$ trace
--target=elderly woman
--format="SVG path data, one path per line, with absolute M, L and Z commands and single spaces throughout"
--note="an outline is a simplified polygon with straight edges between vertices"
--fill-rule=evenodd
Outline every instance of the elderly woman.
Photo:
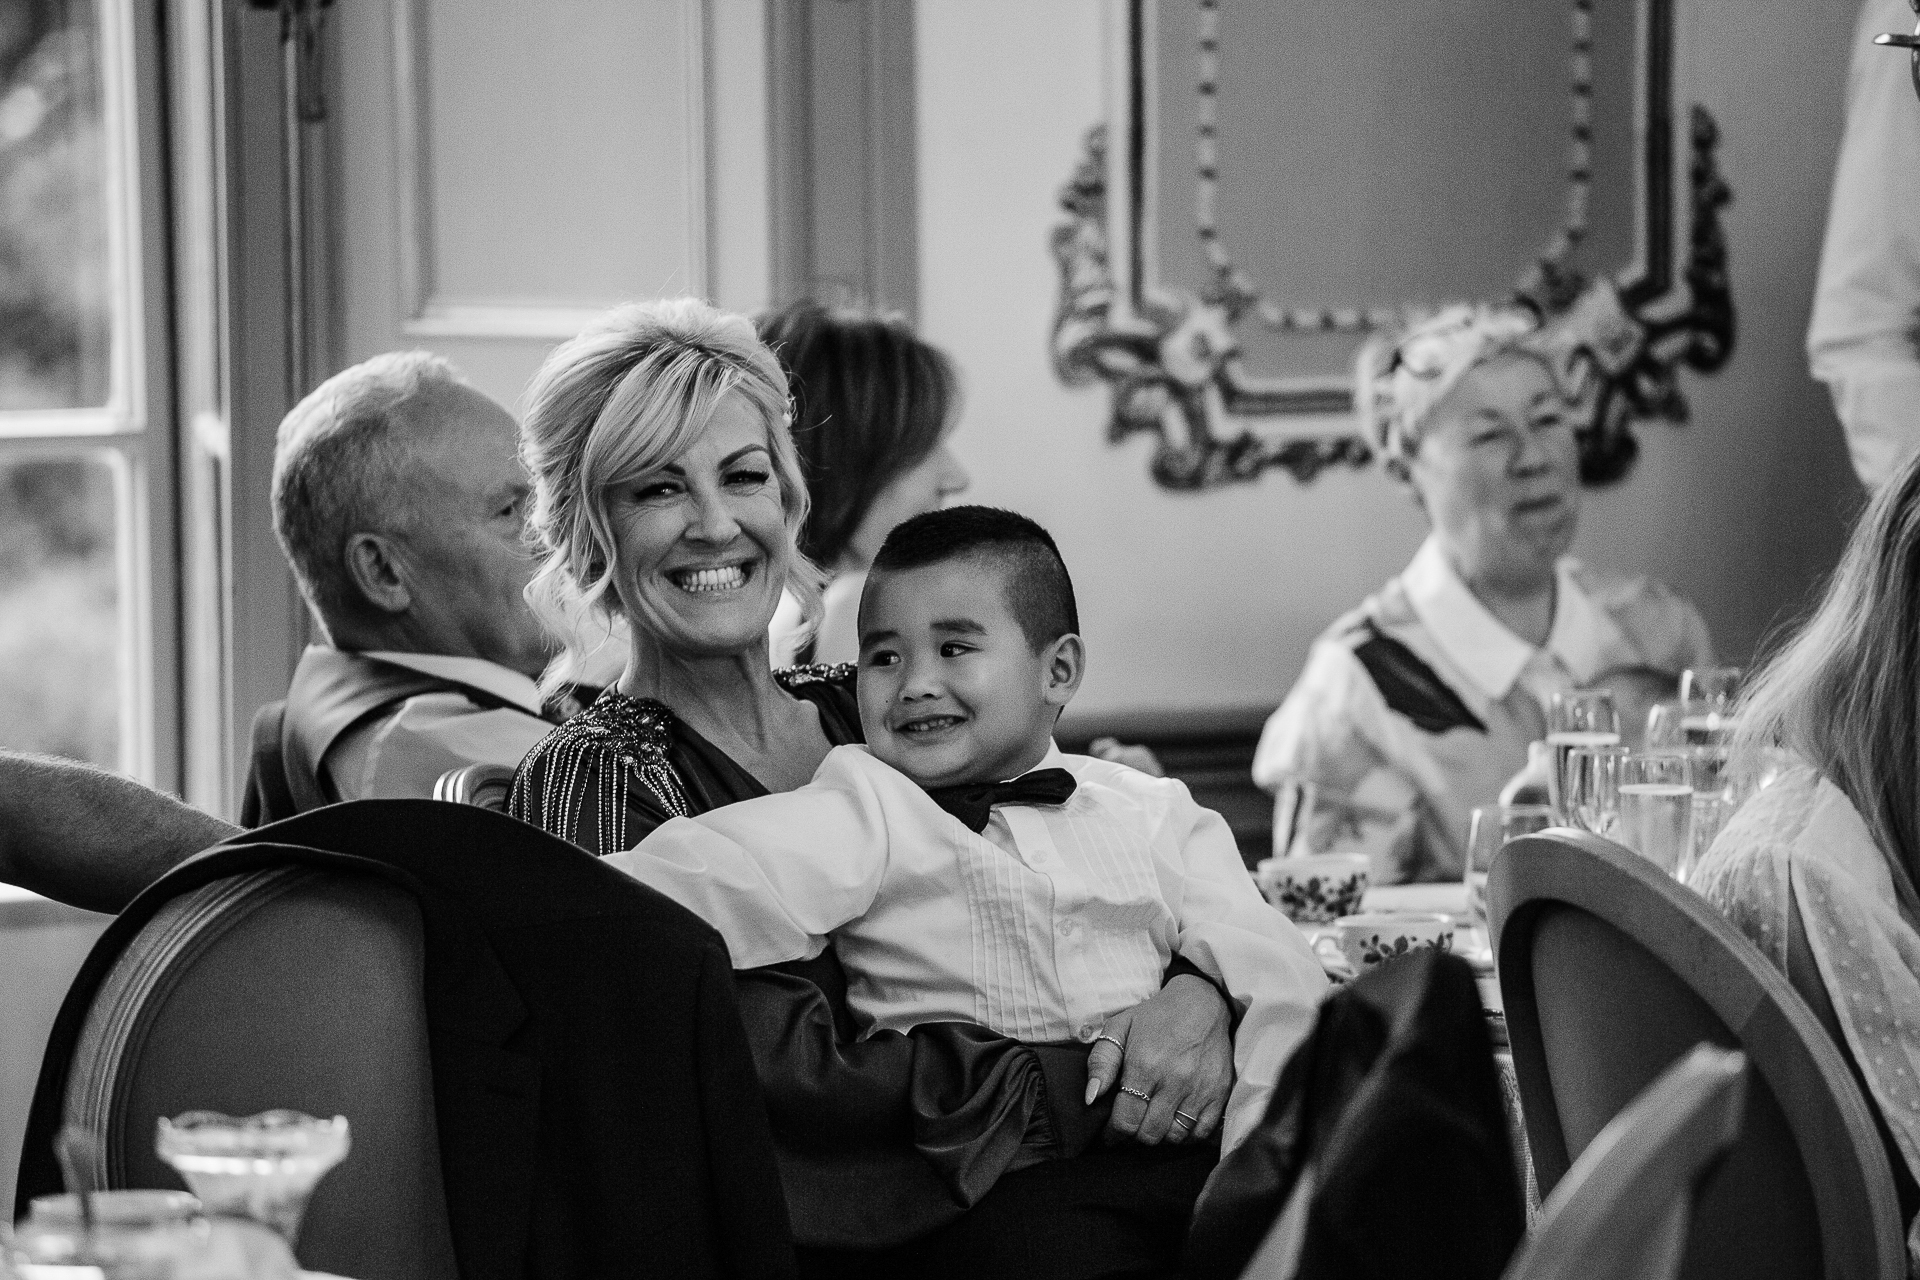
M 1760 776 L 1786 752 L 1786 767 L 1735 814 L 1691 874 L 1688 883 L 1729 917 L 1791 980 L 1839 1036 L 1886 1127 L 1905 1210 L 1914 1213 L 1920 1168 L 1920 840 L 1920 533 L 1920 455 L 1898 467 L 1862 515 L 1819 608 L 1751 681 L 1738 715 L 1734 768 Z M 1920 1275 L 1920 1220 L 1908 1234 L 1909 1270 Z
M 616 617 L 631 634 L 628 664 L 614 687 L 530 753 L 516 777 L 510 812 L 600 854 L 628 848 L 664 819 L 804 784 L 833 746 L 861 740 L 850 666 L 770 670 L 767 627 L 785 588 L 812 609 L 820 574 L 796 547 L 809 506 L 788 424 L 788 379 L 745 320 L 684 300 L 621 308 L 551 355 L 531 386 L 522 449 L 536 490 L 532 524 L 545 558 L 529 596 L 570 649 L 596 645 Z M 830 948 L 814 961 L 739 974 L 741 1003 L 769 1099 L 799 1243 L 873 1249 L 935 1233 L 942 1258 L 994 1258 L 995 1238 L 1093 1236 L 1095 1243 L 1047 1266 L 1050 1274 L 1102 1274 L 1114 1258 L 1172 1261 L 1191 1202 L 1122 1214 L 1104 1198 L 1124 1191 L 1139 1146 L 1127 1144 L 1104 1175 L 1097 1161 L 1060 1161 L 1073 1111 L 1033 1051 L 964 1023 L 858 1037 L 843 1000 L 845 979 Z M 1179 975 L 1130 1014 L 1113 1128 L 1149 1144 L 1178 1137 L 1146 1129 L 1139 1098 L 1175 1081 L 1230 1085 L 1230 1048 L 1224 1000 L 1198 977 Z M 1068 1186 L 1050 1167 L 1091 1166 L 1092 1181 Z
M 1275 852 L 1367 851 L 1378 883 L 1460 876 L 1472 808 L 1496 801 L 1502 786 L 1526 764 L 1529 744 L 1543 737 L 1552 693 L 1599 681 L 1611 670 L 1649 669 L 1674 675 L 1713 657 L 1707 630 L 1695 608 L 1655 581 L 1600 574 L 1569 557 L 1580 510 L 1580 455 L 1574 402 L 1557 371 L 1566 367 L 1530 312 L 1514 307 L 1457 306 L 1361 352 L 1357 398 L 1388 471 L 1407 485 L 1432 531 L 1407 568 L 1317 640 L 1297 684 L 1264 728 L 1253 769 L 1255 781 L 1276 795 Z
M 957 422 L 959 383 L 950 360 L 899 317 L 802 300 L 758 318 L 758 335 L 780 358 L 790 377 L 794 412 L 792 434 L 808 484 L 810 509 L 799 537 L 800 552 L 830 575 L 818 616 L 811 625 L 803 622 L 799 600 L 789 596 L 774 620 L 775 661 L 850 662 L 857 656 L 856 613 L 867 572 L 886 534 L 900 521 L 939 507 L 968 486 L 970 477 L 946 444 Z

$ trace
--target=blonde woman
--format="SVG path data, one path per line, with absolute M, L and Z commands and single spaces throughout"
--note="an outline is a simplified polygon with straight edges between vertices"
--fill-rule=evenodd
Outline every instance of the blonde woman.
M 1891 475 L 1860 519 L 1819 608 L 1752 680 L 1739 713 L 1735 766 L 1758 773 L 1781 748 L 1791 762 L 1732 818 L 1696 868 L 1689 883 L 1728 916 L 1785 973 L 1794 952 L 1797 988 L 1809 953 L 1825 1002 L 1888 1130 L 1909 1214 L 1920 1169 L 1920 813 L 1920 456 L 1912 456 Z M 1909 1229 L 1909 1264 L 1920 1264 L 1920 1230 Z
M 786 587 L 811 608 L 819 598 L 819 574 L 796 547 L 809 507 L 789 432 L 789 391 L 780 365 L 746 320 L 685 299 L 620 308 L 550 356 L 531 386 L 521 450 L 534 486 L 532 525 L 543 559 L 529 598 L 572 653 L 602 642 L 610 619 L 622 619 L 631 637 L 627 666 L 614 686 L 530 753 L 517 774 L 509 811 L 601 855 L 630 847 L 665 819 L 803 785 L 832 747 L 861 741 L 851 665 L 770 671 L 768 625 Z M 964 1256 L 966 1211 L 980 1201 L 1002 1207 L 979 1222 L 1051 1229 L 1063 1214 L 1097 1215 L 1110 1188 L 1045 1179 L 1063 1134 L 1035 1051 L 967 1024 L 941 1024 L 861 1037 L 844 1003 L 845 977 L 830 947 L 816 959 L 737 975 L 741 1008 L 767 1093 L 797 1242 L 866 1251 L 909 1242 L 944 1224 L 943 1249 Z M 1141 1094 L 1232 1069 L 1225 1000 L 1199 978 L 1180 974 L 1134 1012 L 1122 1077 Z M 1130 1138 L 1145 1117 L 1116 1107 L 1113 1128 Z

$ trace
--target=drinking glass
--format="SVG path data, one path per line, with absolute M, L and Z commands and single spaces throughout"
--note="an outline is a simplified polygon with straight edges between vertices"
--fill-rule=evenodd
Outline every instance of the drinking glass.
M 1472 924 L 1477 931 L 1476 942 L 1483 950 L 1487 927 L 1486 906 L 1486 881 L 1493 857 L 1507 841 L 1545 829 L 1553 823 L 1552 810 L 1547 806 L 1532 804 L 1475 807 L 1471 815 L 1464 879 Z
M 1572 821 L 1563 794 L 1567 756 L 1574 748 L 1618 745 L 1620 741 L 1619 720 L 1612 693 L 1606 690 L 1576 691 L 1554 693 L 1549 707 L 1547 743 L 1553 751 L 1553 766 L 1549 775 L 1550 804 L 1557 820 L 1563 823 Z
M 1649 750 L 1657 750 L 1683 747 L 1685 743 L 1683 704 L 1676 699 L 1660 702 L 1649 708 L 1642 745 Z
M 1742 671 L 1736 667 L 1705 667 L 1686 669 L 1681 676 L 1680 692 L 1685 740 L 1691 746 L 1725 746 L 1735 725 L 1735 710 Z
M 1616 838 L 1682 882 L 1691 863 L 1694 795 L 1691 758 L 1683 752 L 1644 752 L 1627 754 L 1619 763 L 1619 824 Z
M 1598 836 L 1612 839 L 1618 826 L 1619 810 L 1619 763 L 1628 753 L 1624 747 L 1612 745 L 1574 748 L 1568 755 L 1566 772 L 1563 780 L 1569 815 L 1578 826 Z
M 276 1231 L 291 1248 L 296 1243 L 300 1221 L 315 1185 L 350 1150 L 349 1122 L 341 1115 L 325 1121 L 292 1110 L 274 1110 L 241 1119 L 206 1111 L 185 1113 L 171 1120 L 163 1116 L 157 1122 L 156 1153 L 180 1174 L 208 1212 L 250 1218 Z

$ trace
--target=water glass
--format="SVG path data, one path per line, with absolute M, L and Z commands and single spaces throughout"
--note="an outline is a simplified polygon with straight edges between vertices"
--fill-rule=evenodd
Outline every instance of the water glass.
M 1579 747 L 1569 753 L 1563 784 L 1569 816 L 1578 826 L 1596 835 L 1610 839 L 1614 837 L 1619 820 L 1619 765 L 1629 752 L 1621 745 Z
M 1735 712 L 1742 670 L 1736 667 L 1688 668 L 1681 676 L 1680 695 L 1686 744 L 1694 746 L 1725 746 L 1735 725 Z
M 1617 840 L 1683 882 L 1692 860 L 1694 790 L 1691 758 L 1684 752 L 1650 752 L 1629 753 L 1619 761 Z
M 1550 802 L 1556 818 L 1563 823 L 1572 820 L 1563 793 L 1567 756 L 1575 748 L 1619 745 L 1620 741 L 1619 719 L 1612 693 L 1606 690 L 1574 690 L 1554 694 L 1549 707 L 1547 743 L 1553 751 L 1553 767 L 1549 775 Z
M 1684 704 L 1677 700 L 1667 700 L 1649 707 L 1642 744 L 1645 749 L 1656 750 L 1680 748 L 1686 745 L 1683 723 L 1684 715 Z
M 1542 830 L 1553 824 L 1552 810 L 1536 803 L 1487 806 L 1473 809 L 1471 816 L 1464 879 L 1472 924 L 1484 939 L 1487 926 L 1486 901 L 1486 882 L 1492 859 L 1507 841 Z

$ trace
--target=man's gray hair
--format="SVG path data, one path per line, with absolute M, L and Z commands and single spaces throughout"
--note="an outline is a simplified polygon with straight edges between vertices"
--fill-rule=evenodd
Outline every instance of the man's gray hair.
M 410 522 L 407 505 L 393 501 L 394 486 L 406 466 L 410 436 L 416 427 L 408 405 L 434 388 L 465 384 L 459 372 L 441 356 L 418 350 L 378 355 L 335 374 L 312 391 L 287 414 L 278 428 L 272 483 L 273 528 L 306 599 L 325 624 L 353 612 L 359 603 L 343 556 L 349 538 L 359 532 L 402 533 Z

